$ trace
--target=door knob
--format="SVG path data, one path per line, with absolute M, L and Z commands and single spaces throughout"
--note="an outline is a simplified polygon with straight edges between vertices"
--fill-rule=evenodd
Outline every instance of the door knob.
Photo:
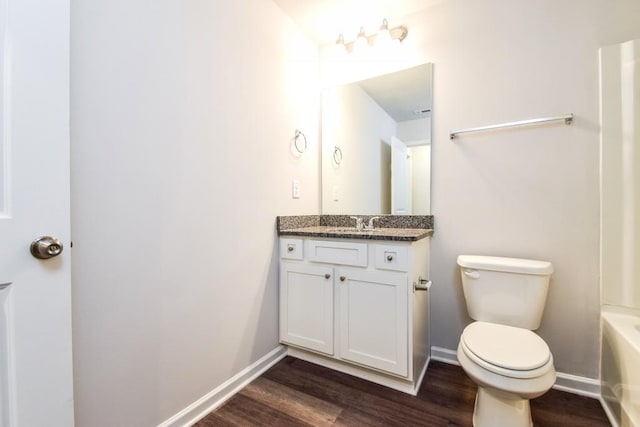
M 42 236 L 35 240 L 31 243 L 30 248 L 31 253 L 35 258 L 42 259 L 48 259 L 57 256 L 62 252 L 63 248 L 63 244 L 57 239 L 53 237 L 49 236 Z

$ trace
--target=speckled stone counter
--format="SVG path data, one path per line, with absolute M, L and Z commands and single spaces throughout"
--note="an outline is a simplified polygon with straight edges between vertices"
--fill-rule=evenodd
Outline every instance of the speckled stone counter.
M 350 216 L 357 216 L 363 218 L 365 224 L 375 215 L 305 215 L 301 216 L 277 216 L 277 231 L 280 236 L 299 236 L 356 239 L 396 241 L 415 241 L 433 235 L 433 216 L 395 215 L 380 215 L 378 219 L 374 221 L 375 230 L 367 230 L 357 231 L 354 225 L 355 221 Z

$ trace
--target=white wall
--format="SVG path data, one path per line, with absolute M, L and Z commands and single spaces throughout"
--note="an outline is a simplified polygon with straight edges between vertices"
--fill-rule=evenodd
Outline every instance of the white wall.
M 339 165 L 332 161 L 322 161 L 322 193 L 327 196 L 322 202 L 322 214 L 368 214 L 391 213 L 382 209 L 384 204 L 390 209 L 388 200 L 384 200 L 382 188 L 389 183 L 389 176 L 382 173 L 381 165 L 385 153 L 391 153 L 384 145 L 390 146 L 391 136 L 395 135 L 397 124 L 359 85 L 344 85 L 324 90 L 322 98 L 323 106 L 322 128 L 323 150 L 323 159 L 332 159 L 335 145 L 341 148 L 343 158 Z
M 524 3 L 499 0 L 466 1 L 450 0 L 422 13 L 411 16 L 404 23 L 410 30 L 406 47 L 434 64 L 434 78 L 432 206 L 436 229 L 432 243 L 432 345 L 455 350 L 460 332 L 468 321 L 456 261 L 458 254 L 486 254 L 545 259 L 553 262 L 555 268 L 540 334 L 550 346 L 559 372 L 598 378 L 599 304 L 598 280 L 599 270 L 598 238 L 599 230 L 598 150 L 599 134 L 598 95 L 598 47 L 640 36 L 640 3 L 634 0 L 617 0 L 613 2 L 575 0 L 559 2 L 551 0 Z M 573 125 L 556 124 L 464 135 L 452 142 L 448 137 L 448 130 L 565 113 L 573 112 L 576 117 Z
M 74 344 L 76 426 L 156 426 L 278 346 L 277 261 L 275 215 L 316 213 L 320 210 L 318 151 L 319 103 L 317 50 L 270 0 L 211 1 L 72 0 L 72 197 Z M 296 127 L 306 133 L 310 146 L 300 158 L 291 155 L 290 144 Z M 291 179 L 301 181 L 302 198 L 291 200 Z

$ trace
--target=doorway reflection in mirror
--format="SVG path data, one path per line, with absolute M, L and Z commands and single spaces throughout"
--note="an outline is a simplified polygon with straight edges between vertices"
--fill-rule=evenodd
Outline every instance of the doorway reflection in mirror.
M 430 215 L 431 116 L 432 104 L 432 63 L 419 66 L 346 85 L 329 88 L 323 92 L 322 104 L 322 143 L 323 147 L 322 170 L 322 213 L 327 214 L 367 214 Z M 333 160 L 335 146 L 340 146 L 345 158 L 337 169 Z

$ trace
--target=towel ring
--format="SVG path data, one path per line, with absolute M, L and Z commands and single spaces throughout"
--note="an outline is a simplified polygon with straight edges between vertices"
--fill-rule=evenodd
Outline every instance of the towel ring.
M 342 161 L 343 157 L 343 154 L 341 150 L 338 146 L 335 146 L 333 154 L 333 159 L 336 164 L 336 165 L 340 165 Z
M 306 137 L 302 131 L 296 129 L 295 131 L 294 142 L 294 146 L 296 150 L 297 151 L 301 154 L 305 152 L 307 148 L 307 141 Z M 302 137 L 304 144 L 303 148 L 300 148 L 299 144 L 298 146 L 299 138 Z

